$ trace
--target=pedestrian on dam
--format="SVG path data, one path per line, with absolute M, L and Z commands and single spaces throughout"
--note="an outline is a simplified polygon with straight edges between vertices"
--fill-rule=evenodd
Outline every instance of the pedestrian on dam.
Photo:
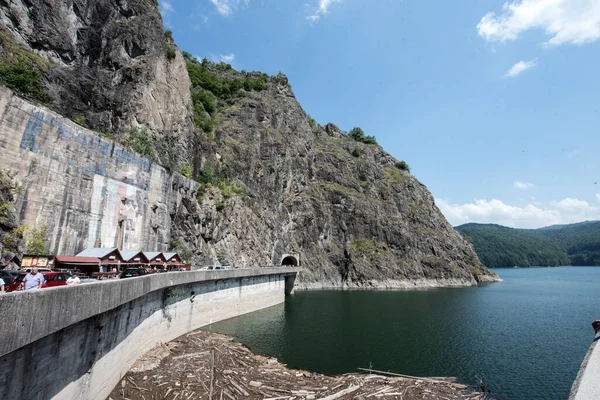
M 74 273 L 67 279 L 66 284 L 68 285 L 72 285 L 81 284 L 81 281 L 77 274 L 78 273 Z
M 44 278 L 42 274 L 38 272 L 38 268 L 34 267 L 31 272 L 26 275 L 23 281 L 25 290 L 41 289 L 44 282 Z

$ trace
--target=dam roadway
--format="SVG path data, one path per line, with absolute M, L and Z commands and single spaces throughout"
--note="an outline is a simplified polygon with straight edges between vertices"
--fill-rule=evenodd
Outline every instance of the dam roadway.
M 266 267 L 260 268 L 163 273 L 136 278 L 106 281 L 26 292 L 15 292 L 0 296 L 0 399 L 105 399 L 138 357 L 160 343 L 167 342 L 193 330 L 212 323 L 269 307 L 283 302 L 286 294 L 292 294 L 296 277 L 302 269 L 295 267 Z

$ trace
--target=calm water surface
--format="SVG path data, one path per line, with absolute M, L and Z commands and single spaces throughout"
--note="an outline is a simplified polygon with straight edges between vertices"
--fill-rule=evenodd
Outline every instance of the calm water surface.
M 232 336 L 258 353 L 273 356 L 293 367 L 331 374 L 357 371 L 358 366 L 419 376 L 457 376 L 461 382 L 474 384 L 481 378 L 499 399 L 566 399 L 582 360 L 593 339 L 592 321 L 600 317 L 600 267 L 563 267 L 558 268 L 505 269 L 495 270 L 504 281 L 475 288 L 441 289 L 417 291 L 319 291 L 299 292 L 286 299 L 285 304 L 212 325 L 208 329 Z

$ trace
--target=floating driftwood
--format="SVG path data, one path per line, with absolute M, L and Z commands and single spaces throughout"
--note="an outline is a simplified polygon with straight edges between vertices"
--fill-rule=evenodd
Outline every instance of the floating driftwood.
M 363 371 L 383 375 L 393 376 L 398 377 L 402 377 L 407 379 L 420 380 L 436 383 L 456 384 L 458 385 L 465 386 L 456 382 L 458 380 L 454 377 L 428 377 L 426 378 L 422 377 L 418 377 L 407 375 L 389 372 L 390 371 L 382 371 L 371 369 L 363 368 L 358 368 L 356 369 Z
M 195 331 L 150 351 L 140 358 L 110 396 L 110 400 L 190 400 L 194 399 L 227 400 L 257 399 L 280 400 L 395 399 L 409 400 L 458 399 L 472 400 L 485 398 L 485 394 L 473 392 L 468 386 L 449 381 L 444 378 L 419 378 L 369 369 L 360 369 L 370 374 L 359 373 L 329 376 L 308 371 L 290 369 L 275 359 L 254 354 L 247 347 L 232 341 L 228 336 L 201 331 Z M 158 351 L 163 347 L 169 351 Z

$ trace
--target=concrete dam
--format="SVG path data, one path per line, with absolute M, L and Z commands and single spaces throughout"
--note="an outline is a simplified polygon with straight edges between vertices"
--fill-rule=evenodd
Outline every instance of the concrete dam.
M 0 327 L 0 399 L 105 399 L 138 357 L 158 344 L 167 342 L 202 326 L 279 304 L 293 291 L 295 279 L 301 268 L 295 267 L 258 268 L 164 273 L 129 279 L 107 281 L 24 292 L 13 292 L 0 297 L 0 308 L 3 322 Z

